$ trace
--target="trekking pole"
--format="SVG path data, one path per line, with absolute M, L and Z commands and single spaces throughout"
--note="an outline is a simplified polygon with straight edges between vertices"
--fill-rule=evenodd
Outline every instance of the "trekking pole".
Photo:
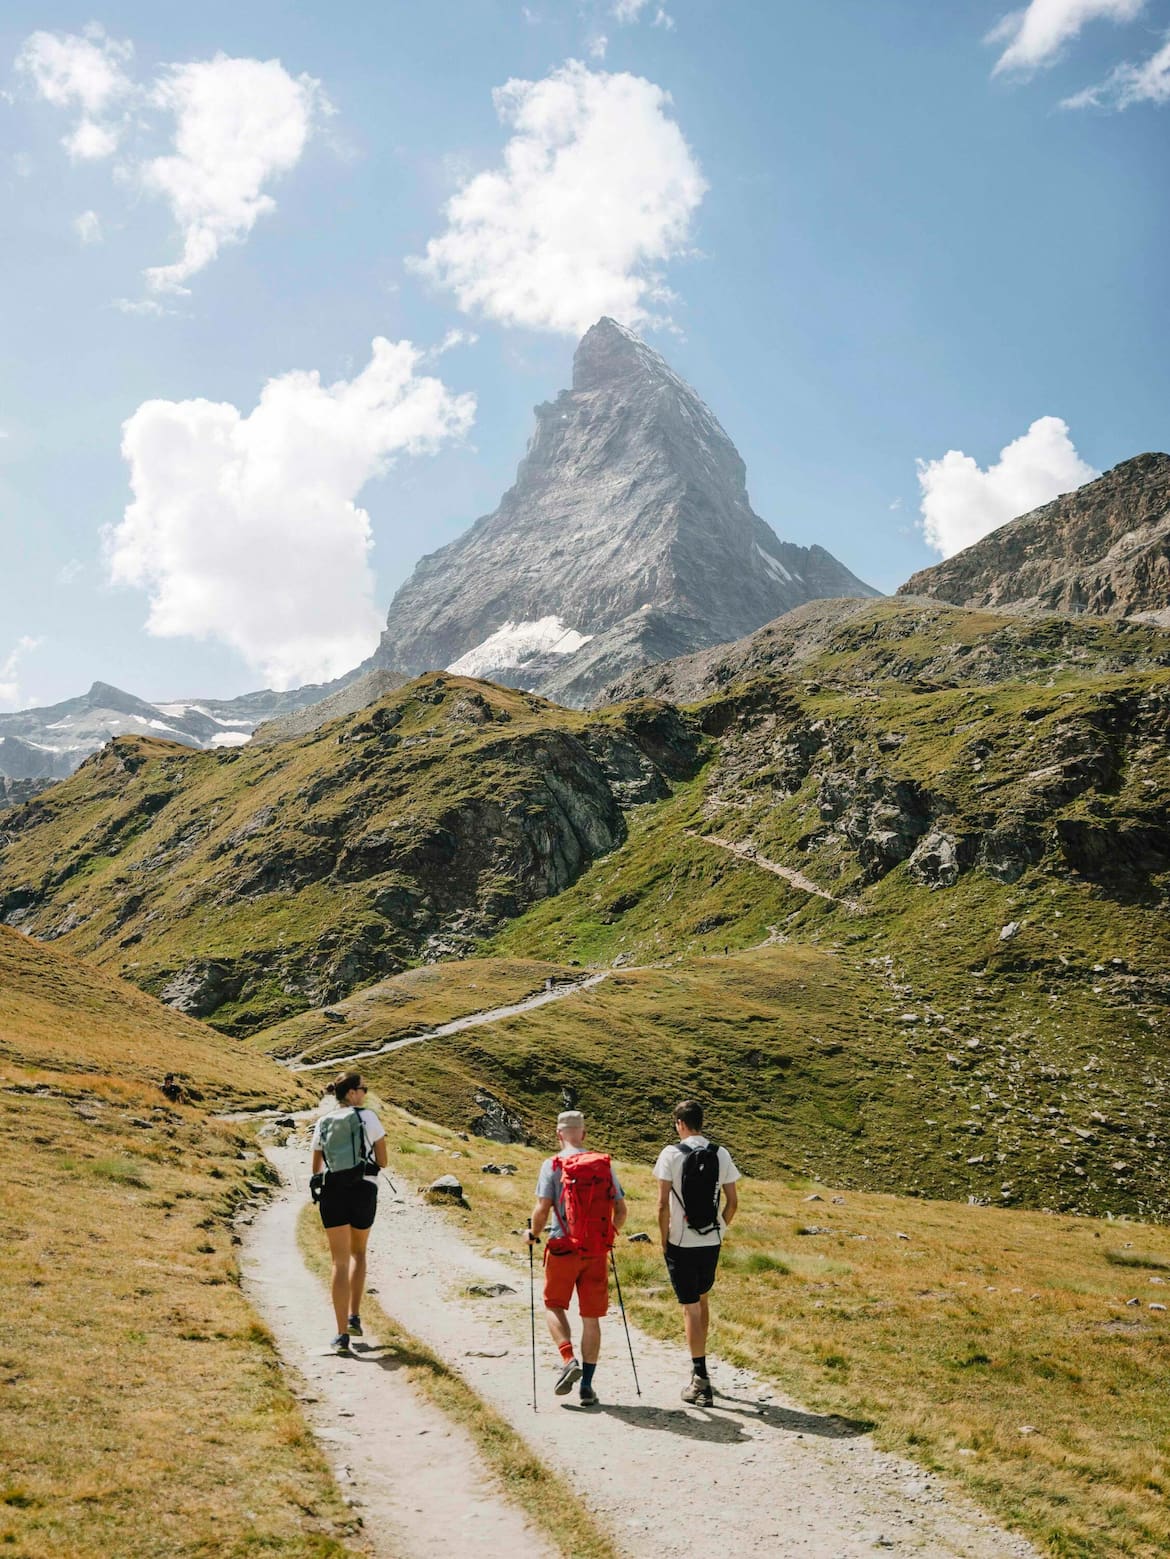
M 528 1242 L 530 1270 L 530 1307 L 531 1329 L 532 1371 L 533 1396 L 532 1400 L 533 1412 L 537 1412 L 536 1347 L 533 1244 L 531 1238 Z M 530 1235 L 531 1233 L 531 1216 L 526 1223 Z
M 614 1253 L 611 1247 L 610 1252 L 610 1258 L 626 1336 L 637 1395 L 641 1398 L 641 1394 L 626 1315 Z

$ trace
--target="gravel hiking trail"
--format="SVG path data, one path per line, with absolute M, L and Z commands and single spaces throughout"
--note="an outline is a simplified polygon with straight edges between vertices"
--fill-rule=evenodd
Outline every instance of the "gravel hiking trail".
M 843 906 L 852 914 L 865 914 L 865 906 L 857 900 L 837 897 L 797 870 L 773 861 L 759 854 L 755 846 L 749 841 L 734 841 L 710 834 L 701 834 L 693 830 L 687 830 L 689 836 L 701 842 L 724 849 L 747 863 L 778 876 L 800 891 Z
M 492 1023 L 527 1012 L 585 991 L 607 979 L 615 971 L 604 969 L 590 974 L 577 981 L 556 984 L 517 1003 L 466 1014 L 437 1027 L 348 1054 L 310 1063 L 294 1058 L 281 1063 L 295 1072 L 331 1071 L 337 1073 L 347 1066 L 374 1058 L 419 1043 L 456 1034 L 470 1028 Z
M 689 1553 L 854 1559 L 883 1552 L 925 1559 L 1038 1559 L 1037 1552 L 923 1469 L 877 1449 L 859 1424 L 806 1412 L 767 1382 L 712 1357 L 714 1409 L 687 1408 L 678 1395 L 690 1372 L 684 1343 L 667 1344 L 631 1330 L 642 1395 L 635 1392 L 616 1296 L 604 1329 L 602 1359 L 595 1382 L 602 1406 L 582 1409 L 574 1396 L 556 1398 L 551 1387 L 559 1362 L 544 1329 L 537 1264 L 537 1409 L 533 1411 L 527 1248 L 476 1253 L 444 1216 L 403 1185 L 390 1164 L 398 1196 L 383 1183 L 370 1250 L 369 1278 L 384 1309 L 463 1376 L 518 1431 L 546 1464 L 560 1471 L 601 1519 L 627 1559 L 659 1559 L 665 1550 L 684 1546 Z M 271 1294 L 289 1307 L 278 1337 L 295 1327 L 294 1363 L 302 1370 L 331 1327 L 323 1290 L 288 1276 L 269 1284 Z M 250 1241 L 250 1271 L 272 1280 L 268 1260 L 296 1266 L 291 1217 L 259 1214 L 263 1251 Z M 302 1200 L 307 1180 L 307 1135 L 267 1154 Z M 394 1461 L 409 1432 L 370 1471 L 399 1476 Z M 316 1360 L 315 1381 L 338 1379 L 336 1361 Z M 365 1370 L 379 1393 L 394 1387 L 394 1374 Z M 396 1407 L 368 1417 L 401 1429 Z M 447 1553 L 485 1553 L 477 1538 L 474 1548 L 455 1545 Z M 718 1286 L 713 1297 L 713 1338 L 718 1343 Z
M 364 1539 L 377 1559 L 444 1559 L 473 1554 L 479 1559 L 556 1559 L 557 1552 L 493 1483 L 470 1435 L 420 1394 L 406 1378 L 392 1349 L 381 1348 L 375 1335 L 356 1340 L 352 1359 L 335 1358 L 327 1347 L 334 1325 L 327 1287 L 305 1265 L 297 1244 L 296 1223 L 305 1199 L 306 1172 L 257 1213 L 246 1234 L 240 1265 L 246 1294 L 272 1332 L 304 1414 L 329 1461 L 338 1484 L 364 1525 Z

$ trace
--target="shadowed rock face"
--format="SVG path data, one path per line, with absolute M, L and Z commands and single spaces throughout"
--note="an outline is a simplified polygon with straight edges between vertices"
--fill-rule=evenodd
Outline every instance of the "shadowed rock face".
M 499 639 L 459 671 L 543 691 L 567 703 L 584 704 L 609 681 L 634 667 L 738 637 L 813 597 L 876 594 L 821 548 L 783 543 L 749 506 L 743 461 L 712 413 L 655 351 L 613 320 L 603 319 L 586 333 L 575 354 L 572 389 L 536 409 L 537 426 L 515 481 L 495 513 L 480 520 L 460 539 L 423 559 L 391 604 L 387 628 L 372 664 L 412 673 L 455 664 L 509 625 L 555 623 L 590 643 L 551 650 L 555 626 L 526 646 Z
M 1134 617 L 1170 627 L 1170 454 L 1146 453 L 1118 465 L 1094 481 L 1012 521 L 950 559 L 918 573 L 899 588 L 898 594 L 928 596 L 958 605 L 993 608 L 1015 612 L 1035 610 Z

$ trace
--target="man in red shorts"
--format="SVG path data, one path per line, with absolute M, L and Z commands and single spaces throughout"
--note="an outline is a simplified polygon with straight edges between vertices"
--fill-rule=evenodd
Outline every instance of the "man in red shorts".
M 601 1319 L 608 1311 L 608 1263 L 613 1231 L 620 1230 L 628 1215 L 623 1191 L 607 1156 L 592 1153 L 584 1147 L 585 1119 L 579 1111 L 561 1112 L 555 1128 L 560 1151 L 541 1165 L 528 1240 L 536 1243 L 547 1224 L 550 1238 L 544 1254 L 544 1304 L 550 1334 L 561 1355 L 562 1365 L 554 1386 L 556 1395 L 565 1396 L 580 1379 L 580 1402 L 589 1407 L 599 1402 L 592 1383 L 600 1351 Z M 575 1291 L 582 1323 L 580 1362 L 574 1352 L 567 1308 Z M 579 1164 L 565 1165 L 564 1161 L 585 1155 Z

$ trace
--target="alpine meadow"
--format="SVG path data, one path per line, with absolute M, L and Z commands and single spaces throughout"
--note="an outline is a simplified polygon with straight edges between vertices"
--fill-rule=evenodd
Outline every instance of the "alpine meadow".
M 0 1552 L 27 1559 L 649 1559 L 683 1549 L 734 1559 L 1165 1559 L 1170 1540 L 1170 474 L 1165 339 L 1170 0 L 1025 0 L 1021 7 L 702 7 L 693 0 L 453 0 L 449 8 L 224 6 L 164 14 L 135 0 L 88 20 L 19 0 L 0 23 L 11 312 L 0 386 Z

